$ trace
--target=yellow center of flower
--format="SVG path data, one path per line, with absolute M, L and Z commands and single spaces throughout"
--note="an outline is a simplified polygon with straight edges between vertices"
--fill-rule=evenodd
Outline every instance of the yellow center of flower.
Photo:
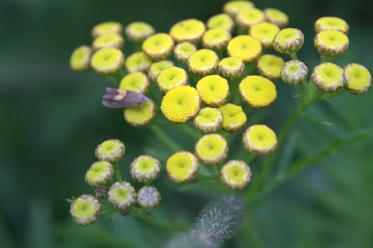
M 223 116 L 223 128 L 228 131 L 236 131 L 243 127 L 246 123 L 247 119 L 246 115 L 243 110 L 241 106 L 236 105 L 232 104 L 226 104 L 222 106 L 221 105 L 220 110 Z
M 203 34 L 205 31 L 205 27 L 204 23 L 198 20 L 194 19 L 187 19 L 189 20 L 185 20 L 178 23 L 171 27 L 170 34 L 177 42 L 188 41 L 195 41 L 201 38 Z
M 207 104 L 207 105 L 218 106 L 224 103 L 224 102 L 227 98 L 229 93 L 229 88 L 228 81 L 222 77 L 218 75 L 211 75 L 204 77 L 198 81 L 197 85 L 197 89 L 203 102 Z
M 164 92 L 187 83 L 187 74 L 185 70 L 181 68 L 173 66 L 169 68 L 162 71 L 159 76 L 157 80 L 157 82 L 160 88 Z
M 350 89 L 356 91 L 356 93 L 362 93 L 366 91 L 370 86 L 371 84 L 371 75 L 369 71 L 363 66 L 358 64 L 351 64 L 345 67 L 345 75 L 347 86 Z
M 322 31 L 317 35 L 317 39 L 319 43 L 319 44 L 324 46 L 327 48 L 332 48 L 330 49 L 343 47 L 349 44 L 349 40 L 347 36 L 343 32 L 337 31 Z
M 207 108 L 202 109 L 196 117 L 194 121 L 197 127 L 202 127 L 202 129 L 212 127 L 217 127 L 221 124 L 222 120 L 222 114 L 219 109 L 209 107 L 205 107 Z
M 218 62 L 218 58 L 217 54 L 213 51 L 208 49 L 201 49 L 194 53 L 189 57 L 188 63 L 189 67 L 193 72 L 200 73 L 207 73 L 211 71 L 217 66 Z
M 129 24 L 126 29 L 126 34 L 127 34 L 129 38 L 136 40 L 141 40 L 146 38 L 154 33 L 154 30 L 152 26 L 144 22 L 134 22 L 130 24 Z
M 244 9 L 249 9 L 254 7 L 254 5 L 252 2 L 248 1 L 244 1 L 240 0 L 241 1 L 231 1 L 227 2 L 224 6 L 224 11 L 228 14 L 232 16 L 234 16 L 240 11 Z
M 119 69 L 123 62 L 123 56 L 122 51 L 116 48 L 103 48 L 94 53 L 91 60 L 91 65 L 97 72 L 102 73 L 113 73 L 117 71 Z
M 92 35 L 96 37 L 99 36 L 107 34 L 118 33 L 120 33 L 122 29 L 122 25 L 120 23 L 116 22 L 104 22 L 106 23 L 102 23 L 95 26 L 92 31 Z
M 283 12 L 277 9 L 272 8 L 268 8 L 264 10 L 266 18 L 270 21 L 270 22 L 280 26 L 283 27 L 287 25 L 289 21 L 289 19 L 287 15 Z
M 246 101 L 252 106 L 256 108 L 264 107 L 270 105 L 277 97 L 277 92 L 276 87 L 270 80 L 260 76 L 248 76 L 242 80 L 239 86 L 240 92 L 242 97 Z
M 238 161 L 234 160 L 236 161 L 230 161 L 226 164 L 223 167 L 221 171 L 222 178 L 225 184 L 226 184 L 233 189 L 241 189 L 246 186 L 249 182 L 251 178 L 251 171 L 247 164 L 242 161 Z
M 171 51 L 174 45 L 174 42 L 172 38 L 168 34 L 162 33 L 158 33 L 160 34 L 156 34 L 152 35 L 145 40 L 142 47 L 145 53 L 149 55 L 150 57 L 155 58 L 162 58 L 167 56 Z
M 194 155 L 192 153 L 188 152 L 178 152 L 171 156 L 167 161 L 166 165 L 166 169 L 168 174 L 172 180 L 178 183 L 183 183 L 190 180 L 197 174 L 198 170 L 198 162 Z
M 98 49 L 108 47 L 114 47 L 121 48 L 123 44 L 124 40 L 119 34 L 115 33 L 111 33 L 109 34 L 105 34 L 97 37 L 93 42 L 93 47 L 94 49 Z
M 98 185 L 102 183 L 105 183 L 107 178 L 111 176 L 110 172 L 112 171 L 112 166 L 109 162 L 103 161 L 99 161 L 94 163 L 93 163 L 89 170 L 87 172 L 85 176 L 86 181 L 91 185 Z
M 316 67 L 313 74 L 313 78 L 316 84 L 322 89 L 327 91 L 331 91 L 339 88 L 343 86 L 344 82 L 343 69 L 337 65 L 336 65 L 332 63 L 323 63 Z
M 222 47 L 226 45 L 231 38 L 231 34 L 227 31 L 222 29 L 210 29 L 204 34 L 203 39 L 203 43 L 205 47 L 213 49 L 217 49 Z
M 347 23 L 347 22 L 340 18 L 336 17 L 322 17 L 316 21 L 315 26 L 316 32 L 325 31 L 329 30 L 340 31 L 344 33 L 348 33 L 349 27 Z
M 176 46 L 174 51 L 176 58 L 183 61 L 184 62 L 194 53 L 198 50 L 197 49 L 195 45 L 189 42 L 184 42 L 180 43 Z
M 261 42 L 264 46 L 268 47 L 272 45 L 273 40 L 280 30 L 278 26 L 274 24 L 267 22 L 263 22 L 258 24 L 253 25 L 250 29 L 250 35 Z
M 280 57 L 272 55 L 264 55 L 259 58 L 257 65 L 258 69 L 263 76 L 273 79 L 277 79 L 280 78 L 281 72 L 283 68 L 285 63 L 283 59 Z
M 126 68 L 129 73 L 140 71 L 144 71 L 148 69 L 149 68 L 151 64 L 151 60 L 150 59 L 145 53 L 141 52 L 138 52 L 133 54 L 128 57 L 125 63 Z
M 150 68 L 149 75 L 153 75 L 153 76 L 155 79 L 156 80 L 161 72 L 175 65 L 174 64 L 172 61 L 166 60 L 161 60 L 163 61 L 156 62 L 152 64 Z
M 119 88 L 123 90 L 133 91 L 141 93 L 145 93 L 149 86 L 149 81 L 147 77 L 144 73 L 140 72 L 134 72 L 127 75 L 121 80 Z
M 225 14 L 219 14 L 210 18 L 207 23 L 207 27 L 210 29 L 222 29 L 227 31 L 230 32 L 232 31 L 234 24 L 233 20 L 232 19 L 229 15 Z
M 229 42 L 227 49 L 230 56 L 235 57 L 242 59 L 245 63 L 249 63 L 256 59 L 261 53 L 262 51 L 262 47 L 260 42 L 252 37 L 253 36 L 246 35 L 242 35 L 234 38 Z
M 80 218 L 84 219 L 96 215 L 96 210 L 93 202 L 87 199 L 78 198 L 73 202 L 72 211 L 72 216 L 77 217 L 75 218 Z M 94 199 L 93 196 L 92 199 Z
M 150 120 L 154 118 L 155 114 L 155 107 L 153 102 L 151 101 L 145 101 L 147 102 L 143 102 L 137 106 L 128 108 L 127 107 L 124 111 L 124 117 L 126 121 L 130 124 L 134 126 L 141 126 L 145 125 L 150 122 Z
M 228 145 L 226 140 L 221 135 L 215 134 L 209 134 L 211 135 L 206 135 L 201 138 L 197 143 L 195 149 L 197 156 L 204 162 L 208 164 L 214 164 L 220 162 L 225 159 L 225 158 L 227 154 Z
M 255 24 L 257 24 L 264 21 L 265 19 L 264 13 L 260 10 L 255 8 L 247 8 L 249 9 L 244 9 L 238 12 L 236 19 L 242 26 L 246 27 L 250 27 Z
M 245 146 L 247 147 L 254 152 L 259 153 L 264 153 L 262 154 L 268 153 L 268 152 L 273 150 L 277 145 L 277 137 L 274 131 L 265 125 L 255 125 L 251 127 L 245 132 L 243 139 Z
M 280 31 L 276 37 L 276 40 L 278 43 L 286 45 L 286 44 L 291 43 L 301 38 L 301 35 L 297 29 L 289 28 L 288 28 Z
M 80 71 L 88 69 L 91 55 L 92 53 L 92 49 L 87 46 L 81 46 L 74 50 L 71 56 L 70 61 L 70 65 L 72 69 L 76 71 Z
M 153 158 L 149 156 L 141 156 L 136 160 L 136 164 L 133 165 L 136 167 L 136 172 L 143 174 L 148 174 L 152 172 L 157 169 L 158 165 L 157 161 Z

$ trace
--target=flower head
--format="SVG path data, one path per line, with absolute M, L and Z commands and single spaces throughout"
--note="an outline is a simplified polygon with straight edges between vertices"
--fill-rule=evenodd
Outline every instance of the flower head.
M 119 88 L 122 90 L 132 91 L 141 93 L 145 93 L 147 91 L 150 84 L 149 80 L 145 73 L 141 72 L 134 72 L 127 75 L 121 80 Z
M 250 31 L 250 35 L 261 42 L 262 45 L 267 48 L 272 47 L 273 41 L 276 36 L 280 30 L 280 28 L 275 24 L 267 22 L 262 22 L 251 26 Z
M 115 139 L 112 139 L 105 141 L 96 147 L 95 153 L 96 157 L 100 160 L 111 162 L 115 162 L 119 160 L 124 157 L 125 151 L 125 147 L 123 143 L 119 140 Z
M 238 24 L 245 28 L 249 28 L 254 25 L 265 21 L 265 17 L 264 13 L 260 10 L 256 8 L 248 8 L 239 11 L 236 17 L 236 20 Z
M 209 134 L 200 138 L 196 144 L 195 149 L 195 153 L 198 158 L 202 161 L 207 164 L 215 164 L 221 162 L 227 157 L 228 151 L 228 144 L 225 138 L 222 136 L 218 134 Z
M 215 15 L 210 18 L 207 23 L 207 27 L 210 29 L 221 29 L 225 30 L 229 32 L 232 32 L 234 27 L 234 22 L 232 18 L 227 14 L 223 14 L 225 13 L 221 14 Z
M 161 197 L 159 192 L 156 187 L 145 186 L 139 190 L 137 194 L 137 202 L 142 208 L 149 209 L 153 208 L 158 205 L 161 199 Z
M 126 122 L 133 126 L 138 127 L 147 125 L 155 116 L 156 114 L 155 106 L 154 102 L 149 100 L 150 101 L 143 102 L 136 106 L 127 108 L 124 111 L 124 118 Z
M 268 8 L 264 10 L 264 13 L 267 20 L 272 23 L 277 25 L 282 28 L 288 25 L 289 21 L 289 19 L 287 15 L 283 12 L 277 9 L 272 8 Z
M 144 22 L 132 22 L 134 23 L 130 23 L 126 28 L 125 32 L 128 38 L 132 40 L 140 42 L 144 40 L 155 32 L 153 27 L 149 24 Z
M 233 160 L 228 162 L 222 167 L 221 172 L 221 178 L 224 183 L 225 184 L 230 188 L 235 190 L 239 190 L 242 189 L 247 186 L 251 179 L 251 172 L 250 167 L 243 161 L 237 160 Z
M 108 47 L 121 48 L 124 44 L 124 40 L 122 36 L 116 33 L 108 33 L 110 34 L 106 34 L 99 36 L 98 37 L 94 39 L 92 46 L 95 50 Z
M 228 57 L 221 60 L 218 65 L 218 69 L 220 73 L 224 76 L 228 78 L 237 78 L 241 76 L 245 69 L 245 66 L 242 60 L 242 59 L 234 57 Z
M 269 153 L 276 149 L 278 141 L 277 142 L 277 137 L 274 131 L 267 126 L 265 125 L 253 125 L 246 130 L 243 136 L 243 142 L 246 149 L 256 155 L 264 155 Z
M 204 47 L 214 50 L 218 50 L 222 49 L 226 47 L 231 38 L 231 33 L 223 29 L 218 28 L 214 29 L 210 29 L 204 33 L 202 40 Z
M 112 74 L 117 72 L 123 66 L 124 60 L 124 56 L 121 50 L 120 50 L 116 48 L 103 48 L 98 50 L 93 54 L 93 55 L 91 59 L 91 66 L 97 73 L 102 74 Z
M 196 89 L 190 86 L 179 86 L 167 92 L 163 99 L 161 104 L 161 108 L 162 112 L 167 119 L 173 122 L 178 123 L 183 123 L 194 117 L 200 109 L 200 98 L 198 93 Z
M 257 66 L 259 73 L 265 77 L 266 77 L 273 80 L 279 79 L 281 75 L 281 72 L 283 68 L 285 63 L 283 59 L 281 57 L 267 54 L 262 56 L 258 59 Z
M 131 55 L 126 59 L 125 66 L 128 73 L 139 72 L 144 72 L 148 70 L 151 65 L 151 60 L 145 53 L 141 52 L 136 52 Z
M 136 194 L 135 190 L 131 184 L 127 182 L 121 181 L 123 182 L 117 182 L 113 184 L 110 188 L 108 192 L 108 198 L 109 202 L 113 204 L 116 208 L 123 210 L 125 210 L 132 206 L 136 201 Z
M 157 83 L 159 87 L 162 92 L 166 92 L 170 90 L 179 86 L 187 84 L 188 76 L 188 75 L 185 70 L 179 67 L 174 66 L 169 68 L 162 71 L 157 79 Z
M 107 34 L 114 34 L 112 33 L 120 34 L 122 31 L 122 25 L 118 22 L 106 22 L 98 24 L 92 28 L 92 36 L 95 37 L 96 37 Z
M 192 180 L 197 176 L 199 167 L 199 163 L 198 160 L 192 153 L 188 152 L 179 152 L 174 154 L 167 160 L 166 167 L 167 172 L 170 179 L 176 183 L 183 183 L 188 182 Z
M 299 29 L 291 28 L 288 28 L 281 30 L 276 36 L 273 42 L 273 46 L 275 50 L 281 53 L 288 54 L 296 53 L 303 46 L 304 40 L 304 35 Z
M 253 36 L 245 35 L 241 35 L 232 39 L 229 43 L 227 48 L 229 56 L 240 58 L 245 63 L 250 63 L 257 59 L 260 55 L 262 51 L 262 46 L 260 42 L 252 37 Z
M 314 68 L 314 71 L 312 75 L 312 79 L 316 86 L 322 90 L 328 92 L 332 92 L 336 91 L 340 89 L 344 86 L 345 82 L 343 68 L 339 67 L 339 66 L 332 63 L 323 63 Z
M 277 92 L 276 87 L 274 83 L 268 79 L 260 76 L 248 76 L 242 80 L 239 86 L 240 93 L 242 98 L 249 104 L 255 108 L 259 108 L 271 105 L 276 99 L 277 97 Z
M 336 17 L 320 17 L 315 23 L 315 31 L 318 33 L 322 31 L 328 31 L 332 30 L 336 31 L 340 31 L 347 34 L 349 30 L 349 26 L 347 22 L 344 20 L 340 18 Z
M 195 125 L 197 129 L 201 130 L 203 132 L 208 133 L 215 132 L 221 128 L 222 124 L 223 118 L 222 114 L 220 110 L 216 108 L 207 107 L 202 109 L 201 110 L 195 118 L 194 121 L 194 125 Z
M 348 49 L 349 45 L 349 39 L 347 35 L 340 31 L 336 31 L 332 30 L 330 31 L 322 31 L 317 34 L 314 41 L 315 46 L 320 54 L 326 56 L 337 56 L 341 55 Z
M 213 72 L 216 68 L 219 61 L 219 59 L 217 55 L 214 51 L 207 49 L 200 49 L 191 55 L 188 60 L 188 66 L 191 72 L 202 75 L 207 75 Z
M 288 84 L 295 85 L 300 83 L 307 79 L 308 72 L 308 68 L 307 67 L 302 61 L 296 60 L 293 60 L 286 62 L 281 72 L 281 78 L 284 82 Z
M 234 17 L 235 16 L 237 15 L 239 11 L 246 9 L 250 9 L 254 7 L 254 5 L 252 2 L 244 0 L 240 0 L 238 1 L 230 1 L 225 4 L 223 8 L 224 12 Z
M 99 202 L 96 198 L 91 195 L 81 195 L 80 197 L 74 200 L 71 204 L 70 209 L 70 213 L 76 223 L 80 225 L 85 226 L 92 224 L 96 222 L 97 216 L 100 212 L 101 206 Z
M 112 164 L 106 161 L 99 161 L 93 163 L 90 168 L 85 175 L 85 181 L 90 185 L 96 187 L 103 186 L 107 184 L 107 183 L 111 181 L 113 174 L 113 168 Z
M 143 51 L 151 58 L 157 60 L 162 59 L 170 55 L 174 46 L 174 42 L 172 38 L 172 37 L 167 34 L 163 33 L 157 33 L 159 34 L 154 34 L 148 37 L 144 42 L 142 46 Z
M 244 127 L 247 121 L 247 119 L 246 115 L 241 106 L 236 105 L 232 104 L 225 104 L 219 108 L 223 116 L 223 128 L 227 131 L 231 132 L 235 132 L 239 130 L 243 127 Z
M 174 64 L 172 61 L 168 60 L 163 60 L 161 61 L 160 61 L 152 63 L 150 68 L 148 72 L 148 74 L 149 78 L 153 81 L 155 81 L 157 80 L 160 73 L 165 70 L 169 68 L 174 66 Z
M 175 46 L 174 53 L 177 60 L 183 62 L 183 63 L 187 63 L 190 56 L 197 51 L 197 47 L 192 43 L 188 42 L 182 42 Z
M 346 81 L 346 86 L 348 90 L 355 94 L 361 94 L 367 92 L 368 90 L 371 86 L 372 78 L 370 73 L 368 69 L 363 66 L 359 64 L 354 63 L 346 66 L 344 70 L 344 77 Z
M 212 106 L 219 106 L 223 104 L 226 100 L 229 94 L 229 88 L 228 81 L 224 78 L 218 75 L 208 75 L 210 76 L 206 76 L 199 80 L 196 87 L 200 96 L 202 101 L 206 104 Z
M 170 34 L 177 43 L 186 41 L 194 43 L 200 40 L 206 29 L 205 24 L 202 22 L 196 19 L 188 19 L 177 23 L 171 27 Z
M 81 46 L 77 48 L 76 48 L 71 55 L 70 60 L 70 66 L 73 71 L 80 72 L 89 69 L 92 52 L 92 50 L 90 47 L 86 46 Z
M 143 155 L 138 157 L 132 162 L 131 167 L 131 174 L 134 179 L 140 182 L 147 182 L 152 181 L 157 178 L 160 174 L 161 168 L 160 161 L 150 156 Z

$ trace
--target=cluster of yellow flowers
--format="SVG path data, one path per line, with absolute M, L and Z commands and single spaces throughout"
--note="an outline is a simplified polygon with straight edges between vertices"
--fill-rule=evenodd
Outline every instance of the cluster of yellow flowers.
M 136 127 L 148 125 L 156 117 L 165 119 L 171 124 L 177 125 L 188 122 L 193 122 L 197 133 L 202 133 L 195 145 L 194 151 L 180 151 L 170 156 L 166 162 L 166 171 L 172 181 L 178 183 L 187 183 L 197 178 L 201 164 L 219 168 L 221 181 L 231 189 L 242 189 L 250 183 L 252 173 L 247 161 L 235 160 L 226 161 L 229 150 L 228 138 L 230 134 L 244 129 L 242 141 L 249 154 L 260 156 L 273 152 L 277 147 L 279 141 L 275 132 L 269 126 L 262 124 L 247 126 L 248 112 L 270 106 L 277 99 L 276 85 L 282 82 L 305 89 L 315 85 L 314 91 L 331 92 L 346 89 L 355 94 L 365 93 L 371 85 L 371 75 L 366 68 L 358 64 L 348 64 L 344 69 L 330 62 L 332 58 L 343 54 L 349 46 L 348 25 L 344 20 L 336 17 L 324 17 L 317 20 L 315 24 L 316 35 L 314 42 L 322 62 L 314 68 L 310 82 L 308 82 L 308 67 L 296 57 L 304 42 L 304 36 L 301 30 L 287 27 L 289 22 L 288 16 L 280 10 L 271 8 L 263 10 L 256 8 L 252 2 L 244 0 L 235 0 L 226 2 L 223 8 L 223 12 L 212 17 L 205 23 L 196 19 L 189 19 L 178 22 L 170 28 L 169 33 L 157 33 L 151 25 L 143 22 L 134 22 L 123 28 L 122 24 L 115 22 L 107 22 L 96 25 L 92 31 L 93 41 L 92 46 L 81 46 L 74 51 L 71 57 L 71 68 L 75 71 L 83 71 L 90 68 L 99 74 L 111 76 L 116 79 L 120 90 L 145 94 L 147 99 L 135 106 L 128 107 L 124 106 L 124 119 L 131 125 Z M 126 39 L 131 41 L 140 48 L 126 58 L 122 50 Z M 288 54 L 292 60 L 285 61 Z M 161 101 L 155 96 L 161 94 Z M 162 115 L 157 114 L 159 107 Z

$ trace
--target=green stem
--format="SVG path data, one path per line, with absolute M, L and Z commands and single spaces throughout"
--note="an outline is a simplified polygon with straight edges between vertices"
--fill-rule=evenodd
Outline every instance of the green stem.
M 117 181 L 123 181 L 123 177 L 121 171 L 119 163 L 119 161 L 116 161 L 111 164 L 113 164 L 114 172 L 115 177 Z
M 182 149 L 177 142 L 176 142 L 165 132 L 164 132 L 162 128 L 158 126 L 153 123 L 153 125 L 149 125 L 150 130 L 154 133 L 157 137 L 167 148 L 173 152 L 176 152 L 182 150 Z
M 290 56 L 292 60 L 298 60 L 298 58 L 297 53 L 291 53 Z
M 247 159 L 247 163 L 249 164 L 257 157 L 252 153 L 250 153 Z

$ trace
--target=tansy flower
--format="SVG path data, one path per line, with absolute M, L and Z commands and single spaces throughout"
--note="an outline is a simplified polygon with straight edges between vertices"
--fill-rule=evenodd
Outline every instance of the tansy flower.
M 174 64 L 172 61 L 168 60 L 163 60 L 161 61 L 152 63 L 150 68 L 148 72 L 148 74 L 149 78 L 153 81 L 155 81 L 157 80 L 160 73 L 165 70 L 169 68 L 174 66 Z
M 247 120 L 246 114 L 244 112 L 241 106 L 236 105 L 232 104 L 225 104 L 219 108 L 223 116 L 223 128 L 227 131 L 231 132 L 235 132 L 241 129 L 246 124 Z
M 167 119 L 173 122 L 178 123 L 183 123 L 194 117 L 200 109 L 200 98 L 197 90 L 190 86 L 179 86 L 167 92 L 163 99 L 161 104 L 161 108 L 162 112 Z
M 342 68 L 332 63 L 323 63 L 314 68 L 314 73 L 313 71 L 312 78 L 313 82 L 317 85 L 317 87 L 324 91 L 329 92 L 333 92 L 338 90 L 344 86 L 345 82 L 344 77 L 344 73 Z
M 371 75 L 367 68 L 359 64 L 357 64 L 353 63 L 346 66 L 344 70 L 344 77 L 346 81 L 346 86 L 348 90 L 355 94 L 361 94 L 367 92 L 371 85 L 371 81 L 372 81 Z
M 228 186 L 230 188 L 235 190 L 239 190 L 242 189 L 247 186 L 251 179 L 251 175 L 252 175 L 250 168 L 244 161 L 237 160 L 233 160 L 228 162 L 222 167 L 221 172 L 221 178 L 224 184 Z
M 254 4 L 252 3 L 253 2 L 240 0 L 241 1 L 230 1 L 225 4 L 223 8 L 224 12 L 234 17 L 235 16 L 239 13 L 238 12 L 244 9 L 249 9 L 254 7 Z
M 262 51 L 262 46 L 260 42 L 252 37 L 253 36 L 245 35 L 241 35 L 232 39 L 229 43 L 227 49 L 228 53 L 230 56 L 240 58 L 245 64 L 250 63 L 257 59 L 260 55 Z
M 161 199 L 159 191 L 158 192 L 157 188 L 149 186 L 145 186 L 139 190 L 137 194 L 137 202 L 142 208 L 149 209 L 153 208 L 158 205 Z
M 207 49 L 200 49 L 191 55 L 188 60 L 188 66 L 191 72 L 196 73 L 194 74 L 206 75 L 212 73 L 216 68 L 219 61 L 219 59 L 217 55 L 214 51 Z
M 253 125 L 246 130 L 243 136 L 243 142 L 246 149 L 256 155 L 265 155 L 272 152 L 272 151 L 276 149 L 278 143 L 277 138 L 277 137 L 274 131 L 267 126 L 265 125 Z
M 292 54 L 297 52 L 302 46 L 304 42 L 304 35 L 299 29 L 291 28 L 287 28 L 282 30 L 281 30 L 276 36 L 273 42 L 273 46 L 275 50 L 281 53 L 288 54 Z
M 125 210 L 132 206 L 136 201 L 136 194 L 135 190 L 131 184 L 127 182 L 121 181 L 123 182 L 117 182 L 111 186 L 108 192 L 108 198 L 109 202 L 113 204 L 116 208 L 123 210 Z
M 336 31 L 340 31 L 347 34 L 349 30 L 349 26 L 347 22 L 344 20 L 340 18 L 336 17 L 320 17 L 315 23 L 315 31 L 318 33 L 322 31 L 328 31 L 332 30 Z
M 234 27 L 234 22 L 232 18 L 227 14 L 217 14 L 219 15 L 215 15 L 210 18 L 207 23 L 207 27 L 210 29 L 215 29 L 217 28 L 225 30 L 229 32 L 232 32 Z
M 156 114 L 154 102 L 149 100 L 150 101 L 143 102 L 140 104 L 134 107 L 130 107 L 125 109 L 124 112 L 124 118 L 126 122 L 133 126 L 138 127 L 143 126 L 147 124 L 154 118 Z
M 255 108 L 259 108 L 263 107 L 268 106 L 277 98 L 277 92 L 276 87 L 269 79 L 259 76 L 248 76 L 242 80 L 239 86 L 239 90 L 242 98 L 250 105 Z
M 160 33 L 152 35 L 145 40 L 142 46 L 143 51 L 150 57 L 153 59 L 157 60 L 162 59 L 170 55 L 174 46 L 174 42 L 172 38 L 167 34 L 163 33 Z
M 251 26 L 250 31 L 250 35 L 261 42 L 263 46 L 268 48 L 272 47 L 273 41 L 275 37 L 278 33 L 280 31 L 279 27 L 275 24 L 267 22 L 262 22 Z
M 197 47 L 193 44 L 189 42 L 182 42 L 175 46 L 174 53 L 176 59 L 181 62 L 186 63 L 191 55 L 197 51 Z
M 111 47 L 118 48 L 122 48 L 124 43 L 124 40 L 122 36 L 116 33 L 111 33 L 109 34 L 101 35 L 94 39 L 92 46 L 95 50 L 102 48 Z
M 241 76 L 245 69 L 245 66 L 242 60 L 242 59 L 234 57 L 228 57 L 221 60 L 218 65 L 218 69 L 220 73 L 224 76 L 228 78 L 236 78 Z
M 124 157 L 125 151 L 125 147 L 123 143 L 119 140 L 115 139 L 112 139 L 105 141 L 96 147 L 95 153 L 96 157 L 100 160 L 111 162 L 115 162 L 119 160 Z
M 140 42 L 144 40 L 155 32 L 153 27 L 147 23 L 143 22 L 132 22 L 134 23 L 130 23 L 126 28 L 125 32 L 128 38 L 135 41 Z
M 81 195 L 80 197 L 74 200 L 71 204 L 70 209 L 70 213 L 76 223 L 80 225 L 85 226 L 92 224 L 96 222 L 97 216 L 100 212 L 101 206 L 99 202 L 96 198 L 91 195 Z
M 279 79 L 281 75 L 281 72 L 283 68 L 285 63 L 283 59 L 280 57 L 274 55 L 270 55 L 268 54 L 262 56 L 258 59 L 257 66 L 258 72 L 263 76 L 273 80 Z
M 171 27 L 170 34 L 177 43 L 186 41 L 194 43 L 200 40 L 205 31 L 206 28 L 204 23 L 196 19 L 188 19 L 177 23 Z
M 206 32 L 204 34 L 202 39 L 204 47 L 208 48 L 209 49 L 218 50 L 222 49 L 226 47 L 231 38 L 231 34 L 227 31 L 223 29 L 211 29 Z
M 345 33 L 339 31 L 335 31 L 331 30 L 333 31 L 322 31 L 317 34 L 314 41 L 315 46 L 320 54 L 326 56 L 337 56 L 341 55 L 348 49 L 349 45 L 349 39 Z
M 264 13 L 267 20 L 272 23 L 277 25 L 282 28 L 288 25 L 289 21 L 289 19 L 287 15 L 283 12 L 277 9 L 272 8 L 268 8 L 264 10 Z
M 215 108 L 208 107 L 201 109 L 201 110 L 195 118 L 194 121 L 194 125 L 195 125 L 197 129 L 201 130 L 202 132 L 209 133 L 218 131 L 221 128 L 222 124 L 223 118 L 222 114 L 219 109 Z
M 188 76 L 185 70 L 181 68 L 173 66 L 169 68 L 162 71 L 159 76 L 157 80 L 157 83 L 159 87 L 162 92 L 166 92 L 170 90 L 179 86 L 187 84 Z
M 145 93 L 147 90 L 150 84 L 148 79 L 146 75 L 142 72 L 134 72 L 127 75 L 121 80 L 119 88 L 122 90 L 135 91 L 133 92 Z
M 302 61 L 296 60 L 293 60 L 286 62 L 281 72 L 281 78 L 284 82 L 288 84 L 295 85 L 300 83 L 307 79 L 308 72 L 308 68 L 307 67 Z
M 111 181 L 113 174 L 113 168 L 112 164 L 106 161 L 99 161 L 94 163 L 93 163 L 90 168 L 85 175 L 85 180 L 88 185 L 96 187 L 103 186 L 104 186 L 109 182 Z
M 161 168 L 160 162 L 156 159 L 150 156 L 143 155 L 138 157 L 132 162 L 130 171 L 133 178 L 138 181 L 141 182 L 147 182 L 155 180 L 160 174 Z
M 254 25 L 265 21 L 265 17 L 263 12 L 261 10 L 254 8 L 247 8 L 249 9 L 244 9 L 239 11 L 236 17 L 236 20 L 238 24 L 245 28 L 249 28 Z
M 204 103 L 211 106 L 219 106 L 223 104 L 226 100 L 229 94 L 229 88 L 228 81 L 224 78 L 218 75 L 208 75 L 210 76 L 206 76 L 199 80 L 196 87 L 201 98 Z
M 91 59 L 91 66 L 97 73 L 102 74 L 112 74 L 117 72 L 123 66 L 124 60 L 124 56 L 120 49 L 114 48 L 103 48 L 98 50 L 93 54 L 93 55 Z
M 136 52 L 131 55 L 126 59 L 125 66 L 128 73 L 139 72 L 141 71 L 144 72 L 148 70 L 151 64 L 151 60 L 145 53 L 141 52 Z
M 93 27 L 92 32 L 92 36 L 95 37 L 96 37 L 107 34 L 114 34 L 112 33 L 120 34 L 122 31 L 122 26 L 120 23 L 116 22 L 103 22 L 105 23 L 101 23 Z
M 89 69 L 90 62 L 92 53 L 92 49 L 90 47 L 86 46 L 80 46 L 74 50 L 70 58 L 70 66 L 73 71 L 80 72 Z
M 196 144 L 195 149 L 195 153 L 198 158 L 206 164 L 216 164 L 223 161 L 227 156 L 228 152 L 228 144 L 224 137 L 218 134 L 210 134 L 204 136 L 200 138 Z
M 171 180 L 176 183 L 184 183 L 188 182 L 192 180 L 198 175 L 199 163 L 197 158 L 192 153 L 188 152 L 178 152 L 169 157 L 166 164 L 166 170 Z

